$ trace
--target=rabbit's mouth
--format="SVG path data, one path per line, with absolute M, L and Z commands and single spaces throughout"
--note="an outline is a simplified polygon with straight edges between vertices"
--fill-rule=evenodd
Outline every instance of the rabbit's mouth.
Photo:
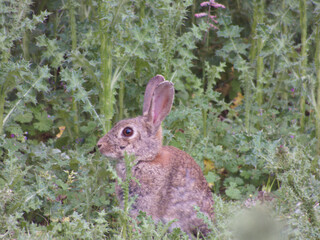
M 124 156 L 119 156 L 119 154 L 114 152 L 105 152 L 100 150 L 100 153 L 108 158 L 115 160 L 120 159 Z

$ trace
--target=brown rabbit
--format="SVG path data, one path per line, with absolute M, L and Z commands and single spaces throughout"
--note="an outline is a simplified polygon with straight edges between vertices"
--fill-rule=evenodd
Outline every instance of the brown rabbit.
M 141 210 L 152 216 L 155 221 L 162 221 L 166 223 L 177 218 L 177 221 L 173 223 L 172 228 L 179 227 L 190 236 L 196 235 L 199 230 L 205 237 L 209 231 L 205 223 L 197 217 L 197 213 L 194 209 L 195 205 L 213 221 L 213 200 L 211 192 L 200 168 L 190 155 L 172 146 L 162 146 L 162 138 L 161 123 L 171 110 L 174 96 L 174 88 L 172 83 L 165 80 L 163 76 L 158 75 L 149 81 L 145 92 L 143 108 L 143 115 L 135 118 L 120 121 L 103 137 L 99 140 L 97 144 L 101 153 L 106 156 L 117 159 L 116 171 L 120 178 L 125 179 L 125 170 L 124 157 L 125 153 L 135 156 L 135 164 L 132 170 L 132 175 L 140 182 L 132 181 L 130 184 L 130 197 L 137 197 L 130 213 L 132 217 L 136 217 Z M 121 205 L 123 206 L 123 195 L 121 187 L 117 184 L 116 189 L 116 193 Z

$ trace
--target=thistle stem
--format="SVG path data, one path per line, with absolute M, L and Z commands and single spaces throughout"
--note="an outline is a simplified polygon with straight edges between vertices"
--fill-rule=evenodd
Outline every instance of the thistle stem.
M 316 85 L 317 83 L 316 92 L 316 116 L 316 133 L 318 144 L 318 152 L 320 155 L 320 25 L 318 24 L 317 24 L 315 32 L 316 32 L 315 38 L 316 46 L 315 60 L 316 76 Z
M 102 115 L 103 113 L 105 119 L 104 123 L 106 131 L 109 131 L 111 128 L 111 121 L 113 114 L 113 96 L 111 87 L 112 69 L 112 58 L 111 53 L 112 45 L 111 41 L 107 35 L 108 34 L 102 33 L 101 34 L 101 46 L 100 50 L 101 56 L 101 80 L 102 90 L 100 99 L 101 101 L 101 107 Z
M 101 19 L 99 23 L 99 28 L 101 47 L 100 46 L 101 64 L 101 77 L 100 81 L 102 89 L 100 93 L 100 111 L 104 118 L 104 129 L 108 132 L 111 128 L 111 123 L 114 112 L 113 107 L 114 101 L 114 97 L 112 91 L 111 83 L 112 77 L 112 54 L 111 56 L 112 48 L 112 43 L 111 38 L 108 34 L 108 32 L 106 29 L 107 25 L 110 29 L 110 23 L 108 23 L 104 20 Z M 103 1 L 100 0 L 99 9 L 100 16 L 104 16 Z
M 76 50 L 77 46 L 76 24 L 75 13 L 74 4 L 73 0 L 69 0 L 68 3 L 69 12 L 70 20 L 71 37 L 72 43 L 72 51 Z M 77 139 L 79 136 L 79 124 L 78 107 L 74 97 L 75 93 L 76 92 L 72 91 L 72 111 L 74 115 L 73 117 L 75 134 Z
M 305 112 L 306 108 L 305 103 L 305 95 L 304 90 L 306 87 L 305 79 L 306 75 L 307 59 L 307 45 L 306 41 L 307 33 L 307 12 L 306 14 L 307 9 L 306 0 L 300 0 L 299 8 L 300 10 L 300 17 L 301 37 L 301 55 L 302 59 L 301 68 L 301 79 L 303 88 L 302 91 L 300 102 L 300 113 L 301 111 L 300 123 L 301 131 L 304 131 L 305 125 Z
M 263 89 L 264 85 L 262 79 L 262 74 L 264 69 L 263 58 L 261 55 L 261 52 L 264 45 L 264 41 L 261 37 L 257 38 L 257 25 L 263 23 L 264 13 L 264 9 L 265 1 L 263 0 L 256 0 L 254 1 L 253 16 L 253 22 L 251 28 L 251 46 L 249 56 L 250 60 L 252 64 L 256 61 L 256 78 L 257 86 L 256 99 L 259 106 L 261 106 L 263 102 Z
M 119 120 L 123 119 L 124 109 L 124 97 L 125 85 L 123 79 L 120 83 L 119 96 Z
M 256 67 L 257 89 L 257 102 L 259 106 L 261 106 L 263 102 L 263 89 L 264 85 L 262 80 L 262 74 L 264 69 L 263 58 L 261 55 L 261 52 L 264 45 L 264 42 L 262 38 L 260 36 L 257 40 L 257 51 L 256 62 L 257 60 Z M 261 0 L 259 3 L 258 16 L 258 23 L 263 23 L 264 11 L 264 0 Z
M 253 4 L 254 4 L 253 11 L 253 21 L 251 27 L 251 45 L 249 54 L 249 58 L 252 64 L 254 62 L 256 55 L 256 39 L 255 39 L 257 31 L 256 30 L 257 25 L 258 21 L 258 12 L 259 6 L 257 2 L 259 0 L 255 0 Z
M 3 131 L 3 127 L 4 111 L 5 95 L 5 91 L 3 86 L 1 86 L 0 89 L 0 135 L 1 135 Z
M 246 76 L 244 80 L 245 82 L 244 94 L 245 98 L 245 127 L 248 133 L 250 133 L 250 116 L 251 104 L 250 97 L 251 93 L 250 80 L 248 76 Z M 248 75 L 247 73 L 246 75 Z

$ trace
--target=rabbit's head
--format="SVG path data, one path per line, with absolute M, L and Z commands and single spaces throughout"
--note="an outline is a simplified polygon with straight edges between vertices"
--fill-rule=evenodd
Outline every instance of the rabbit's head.
M 154 159 L 161 149 L 162 143 L 161 123 L 171 110 L 174 96 L 174 88 L 172 83 L 165 80 L 163 76 L 157 75 L 149 81 L 144 97 L 143 110 L 143 115 L 135 118 L 122 120 L 117 123 L 106 135 L 99 140 L 97 144 L 100 151 L 105 156 L 117 159 L 123 159 L 125 152 L 130 155 L 135 155 L 137 161 L 150 161 Z

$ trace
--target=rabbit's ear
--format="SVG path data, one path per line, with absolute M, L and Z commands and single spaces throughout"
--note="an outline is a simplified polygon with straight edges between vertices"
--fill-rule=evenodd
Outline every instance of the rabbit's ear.
M 147 118 L 148 116 L 148 121 L 152 123 L 153 127 L 154 130 L 157 131 L 165 117 L 168 115 L 171 109 L 173 103 L 174 95 L 174 88 L 173 83 L 166 81 L 164 81 L 157 86 L 154 91 L 151 103 L 151 106 L 148 113 Z
M 147 85 L 144 97 L 143 110 L 143 116 L 147 116 L 150 108 L 153 95 L 155 89 L 160 83 L 165 81 L 165 79 L 162 75 L 158 75 L 149 80 L 149 81 Z

